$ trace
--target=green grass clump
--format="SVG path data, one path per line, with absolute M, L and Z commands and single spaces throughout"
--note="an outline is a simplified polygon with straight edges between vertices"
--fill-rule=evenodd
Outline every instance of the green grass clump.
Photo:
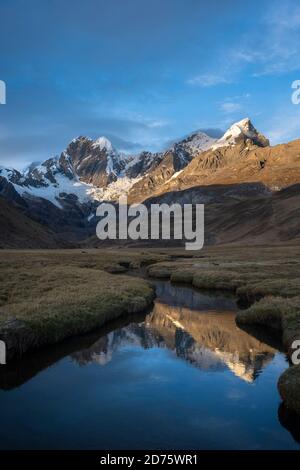
M 170 279 L 170 277 L 174 267 L 172 264 L 168 264 L 158 263 L 159 264 L 150 265 L 147 269 L 147 273 L 149 277 L 159 279 Z
M 191 284 L 193 280 L 194 275 L 194 271 L 189 269 L 183 269 L 181 270 L 177 270 L 171 273 L 170 280 L 171 278 L 171 282 L 178 283 L 184 283 Z
M 268 327 L 277 330 L 282 331 L 282 317 L 283 311 L 287 308 L 287 304 L 286 299 L 279 297 L 266 297 L 255 303 L 246 310 L 243 310 L 238 313 L 236 319 L 238 325 L 258 325 Z
M 203 271 L 197 272 L 193 277 L 192 283 L 194 287 L 206 289 L 212 289 L 234 291 L 243 284 L 243 281 L 237 272 L 231 271 L 220 270 L 212 271 L 203 269 Z
M 278 385 L 278 389 L 281 396 L 287 408 L 292 410 L 300 415 L 300 366 L 299 365 L 288 368 L 282 375 L 279 380 Z
M 300 339 L 300 297 L 285 298 L 278 296 L 267 296 L 256 302 L 249 309 L 238 312 L 236 320 L 239 325 L 259 325 L 273 329 L 282 332 L 283 343 L 288 351 L 293 340 L 297 338 Z
M 63 250 L 0 250 L 0 339 L 6 338 L 14 352 L 22 352 L 30 348 L 61 340 L 66 337 L 86 332 L 120 316 L 143 310 L 153 299 L 153 290 L 146 281 L 123 275 L 123 271 L 139 270 L 145 266 L 150 277 L 186 283 L 202 289 L 219 289 L 233 292 L 240 299 L 253 304 L 248 310 L 239 312 L 237 319 L 239 325 L 254 324 L 261 325 L 281 332 L 284 344 L 289 354 L 292 341 L 300 338 L 300 244 L 279 244 L 256 246 L 218 246 L 206 247 L 191 258 L 183 248 L 131 249 L 123 247 L 97 249 Z M 280 385 L 283 397 L 294 409 L 299 410 L 299 385 L 300 368 L 292 368 L 284 374 L 289 378 Z
M 41 345 L 55 343 L 65 338 L 90 331 L 122 315 L 133 313 L 144 310 L 152 301 L 154 296 L 153 288 L 147 281 L 133 277 L 113 275 L 102 271 L 93 269 L 55 266 L 55 267 L 42 267 L 33 273 L 19 273 L 24 282 L 18 282 L 16 286 L 11 284 L 8 289 L 9 301 L 2 306 L 0 320 L 0 338 L 4 338 L 8 348 L 9 355 L 13 355 Z
M 242 286 L 237 289 L 237 293 L 238 297 L 247 299 L 249 301 L 254 301 L 259 299 L 265 296 L 274 296 L 289 297 L 298 296 L 300 292 L 300 278 L 289 279 L 285 278 L 270 278 L 266 279 L 262 279 L 258 282 L 249 282 Z

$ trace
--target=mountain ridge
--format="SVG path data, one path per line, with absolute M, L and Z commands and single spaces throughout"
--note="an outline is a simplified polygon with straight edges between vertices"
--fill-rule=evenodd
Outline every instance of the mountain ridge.
M 208 149 L 216 140 L 201 132 L 197 132 L 185 137 L 182 141 L 174 143 L 167 151 L 154 153 L 145 151 L 141 152 L 137 155 L 126 155 L 117 151 L 106 137 L 100 137 L 95 140 L 84 136 L 79 136 L 73 139 L 59 156 L 51 157 L 41 163 L 29 165 L 27 169 L 22 172 L 12 168 L 6 168 L 0 165 L 0 177 L 4 178 L 11 183 L 18 194 L 25 199 L 31 197 L 42 198 L 48 200 L 59 208 L 63 208 L 65 195 L 72 194 L 78 199 L 78 203 L 82 205 L 96 201 L 111 199 L 119 195 L 114 189 L 114 184 L 119 180 L 118 186 L 121 194 L 124 193 L 121 182 L 124 181 L 125 191 L 139 179 L 154 169 L 171 154 L 175 171 L 182 169 L 194 156 L 197 152 Z
M 101 201 L 117 201 L 120 195 L 127 195 L 129 203 L 138 203 L 155 199 L 156 203 L 162 201 L 175 202 L 181 200 L 183 192 L 186 204 L 192 202 L 215 204 L 222 204 L 217 186 L 234 186 L 234 193 L 237 200 L 253 200 L 257 197 L 266 198 L 284 188 L 300 182 L 300 139 L 284 144 L 270 146 L 267 138 L 255 129 L 248 117 L 234 124 L 219 138 L 213 138 L 200 131 L 190 134 L 180 141 L 173 143 L 166 151 L 154 153 L 144 151 L 136 155 L 126 155 L 117 151 L 108 139 L 102 136 L 95 140 L 84 136 L 79 136 L 72 140 L 60 155 L 52 157 L 41 163 L 31 165 L 23 172 L 10 168 L 0 167 L 0 196 L 10 204 L 20 208 L 24 215 L 64 237 L 73 244 L 89 238 L 95 233 L 96 219 L 96 209 Z M 224 200 L 224 209 L 229 209 Z M 245 191 L 245 183 L 250 189 Z

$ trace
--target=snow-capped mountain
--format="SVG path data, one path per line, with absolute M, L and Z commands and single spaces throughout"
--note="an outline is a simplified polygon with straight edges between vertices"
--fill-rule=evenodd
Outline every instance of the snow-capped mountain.
M 199 203 L 206 203 L 204 194 L 200 197 L 204 188 L 210 188 L 215 195 L 219 185 L 230 187 L 230 185 L 239 185 L 239 191 L 235 190 L 236 195 L 240 191 L 243 198 L 242 185 L 256 184 L 259 189 L 257 195 L 275 192 L 300 181 L 300 140 L 274 146 L 270 146 L 268 139 L 255 129 L 250 120 L 247 118 L 232 125 L 224 135 L 213 144 L 211 148 L 198 154 L 180 171 L 167 178 L 155 179 L 154 175 L 147 179 L 146 177 L 137 182 L 130 190 L 129 199 L 130 203 L 142 201 L 139 197 L 143 196 L 143 201 L 156 199 L 163 200 L 172 198 L 173 203 L 192 198 Z M 193 188 L 193 191 L 182 192 Z
M 127 161 L 126 156 L 121 154 L 114 148 L 109 140 L 104 137 L 101 137 L 95 140 L 84 137 L 78 137 L 71 142 L 61 157 L 65 157 L 70 164 L 74 172 L 74 174 L 78 176 L 80 180 L 86 183 L 92 184 L 97 187 L 105 187 L 110 183 L 116 180 L 125 170 Z
M 181 189 L 182 185 L 182 179 L 186 173 L 193 176 L 194 169 L 193 165 L 195 161 L 201 160 L 201 165 L 207 168 L 212 175 L 218 167 L 224 163 L 224 158 L 219 154 L 219 150 L 225 150 L 229 148 L 237 149 L 238 155 L 242 147 L 245 149 L 252 146 L 257 147 L 265 147 L 269 145 L 269 141 L 260 133 L 254 127 L 248 117 L 231 126 L 220 139 L 214 139 L 201 132 L 195 133 L 173 146 L 170 150 L 166 152 L 163 160 L 154 170 L 148 173 L 131 187 L 129 194 L 129 202 L 141 202 L 141 194 L 144 200 L 148 198 L 168 191 Z M 198 180 L 198 185 L 203 184 L 204 179 L 200 177 L 192 179 L 192 185 L 196 185 Z M 183 156 L 184 164 L 178 165 L 178 156 Z M 246 163 L 241 158 L 243 165 Z
M 0 167 L 0 175 L 12 184 L 17 193 L 25 199 L 34 197 L 46 199 L 61 209 L 66 198 L 71 195 L 81 204 L 87 203 L 95 200 L 99 201 L 105 197 L 105 188 L 114 183 L 120 178 L 125 175 L 126 167 L 132 161 L 132 157 L 125 156 L 116 151 L 108 139 L 101 137 L 94 141 L 86 137 L 78 137 L 72 141 L 60 156 L 53 157 L 40 164 L 30 167 L 23 173 L 16 170 Z
M 0 167 L 0 176 L 12 184 L 15 190 L 21 197 L 28 199 L 33 197 L 46 199 L 59 208 L 63 208 L 65 199 L 71 195 L 80 204 L 106 199 L 110 200 L 116 199 L 122 194 L 128 192 L 132 185 L 136 183 L 139 179 L 159 165 L 171 151 L 174 156 L 174 164 L 177 170 L 183 168 L 192 158 L 194 154 L 205 149 L 215 141 L 203 133 L 195 133 L 182 141 L 173 145 L 168 151 L 160 153 L 142 152 L 137 155 L 126 155 L 118 152 L 107 138 L 103 137 L 93 140 L 87 137 L 80 136 L 72 140 L 60 156 L 53 157 L 39 164 L 31 165 L 23 172 L 8 168 Z
M 188 169 L 195 160 L 202 160 L 202 155 L 206 155 L 204 159 L 210 161 L 205 165 L 210 172 L 218 163 L 210 163 L 221 158 L 215 153 L 222 149 L 238 147 L 240 144 L 264 147 L 268 144 L 268 140 L 254 128 L 251 122 L 248 118 L 232 125 L 220 139 L 215 139 L 200 131 L 194 133 L 175 143 L 166 151 L 158 153 L 142 152 L 137 155 L 126 155 L 117 151 L 109 140 L 103 136 L 94 140 L 88 137 L 80 136 L 72 140 L 63 152 L 58 156 L 52 157 L 42 163 L 29 166 L 24 172 L 0 167 L 0 194 L 5 195 L 15 202 L 22 200 L 22 204 L 36 207 L 50 203 L 60 210 L 75 212 L 80 217 L 89 222 L 95 213 L 95 208 L 100 200 L 117 200 L 120 195 L 129 194 L 129 200 L 140 201 L 156 193 L 157 189 L 171 186 L 175 188 L 183 172 L 191 173 Z M 48 219 L 42 210 L 42 221 Z
M 187 138 L 175 144 L 168 150 L 160 153 L 142 152 L 137 155 L 126 155 L 118 152 L 107 138 L 101 136 L 95 140 L 82 136 L 73 139 L 62 153 L 58 156 L 52 157 L 41 163 L 37 162 L 29 166 L 23 172 L 10 168 L 0 167 L 0 195 L 8 201 L 21 207 L 27 216 L 44 225 L 49 226 L 52 230 L 62 233 L 69 239 L 76 240 L 94 233 L 96 208 L 101 200 L 117 200 L 120 195 L 128 194 L 133 186 L 148 175 L 154 174 L 156 168 L 164 168 L 172 174 L 186 166 L 197 152 L 201 152 L 211 142 L 211 138 L 202 133 L 195 133 Z
M 205 151 L 212 147 L 212 145 L 218 140 L 211 137 L 202 131 L 198 131 L 193 133 L 186 137 L 178 143 L 173 144 L 175 149 L 179 147 L 185 151 L 193 156 L 197 154 L 202 151 Z
M 211 147 L 213 150 L 222 147 L 233 146 L 242 143 L 247 142 L 249 139 L 251 143 L 261 147 L 265 147 L 269 145 L 269 140 L 255 129 L 249 118 L 245 118 L 245 119 L 233 124 L 224 134 L 220 139 L 216 140 Z
M 256 130 L 248 118 L 232 125 L 220 139 L 214 139 L 202 132 L 196 132 L 173 144 L 165 152 L 153 153 L 144 151 L 136 155 L 125 155 L 117 151 L 108 139 L 101 137 L 95 140 L 83 136 L 75 138 L 60 155 L 50 158 L 42 163 L 34 163 L 21 172 L 11 168 L 0 167 L 0 204 L 12 204 L 26 216 L 53 231 L 64 241 L 72 243 L 88 239 L 95 234 L 96 218 L 96 208 L 102 200 L 117 201 L 120 195 L 126 194 L 129 203 L 151 201 L 158 203 L 162 201 L 192 203 L 218 204 L 219 208 L 224 206 L 229 193 L 231 200 L 254 199 L 259 196 L 268 197 L 277 191 L 300 182 L 300 140 L 272 147 L 264 136 Z M 220 185 L 225 186 L 219 195 L 218 190 Z M 234 191 L 229 187 L 235 185 Z

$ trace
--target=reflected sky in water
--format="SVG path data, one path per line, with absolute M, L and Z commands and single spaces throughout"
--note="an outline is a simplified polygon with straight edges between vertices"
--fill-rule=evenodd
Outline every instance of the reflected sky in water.
M 236 306 L 233 298 L 198 292 L 185 287 L 173 287 L 167 282 L 157 282 L 157 299 L 153 308 L 148 314 L 120 320 L 99 331 L 26 356 L 22 359 L 0 369 L 0 410 L 1 416 L 0 447 L 4 448 L 153 449 L 272 449 L 276 448 L 289 449 L 298 448 L 299 424 L 281 405 L 276 385 L 279 376 L 288 366 L 285 356 L 279 351 L 275 343 L 261 335 L 253 335 L 239 329 L 235 323 Z

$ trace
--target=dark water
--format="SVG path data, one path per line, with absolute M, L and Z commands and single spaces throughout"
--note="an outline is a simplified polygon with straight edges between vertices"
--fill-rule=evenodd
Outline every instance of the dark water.
M 276 384 L 279 376 L 288 366 L 285 356 L 279 352 L 277 344 L 260 331 L 249 334 L 236 327 L 234 319 L 236 307 L 233 300 L 224 296 L 204 294 L 186 288 L 172 287 L 168 282 L 157 283 L 158 298 L 150 314 L 115 323 L 93 334 L 67 341 L 57 346 L 41 350 L 7 366 L 0 366 L 0 448 L 135 449 L 164 449 L 168 448 L 197 449 L 300 449 L 300 423 L 281 406 Z

